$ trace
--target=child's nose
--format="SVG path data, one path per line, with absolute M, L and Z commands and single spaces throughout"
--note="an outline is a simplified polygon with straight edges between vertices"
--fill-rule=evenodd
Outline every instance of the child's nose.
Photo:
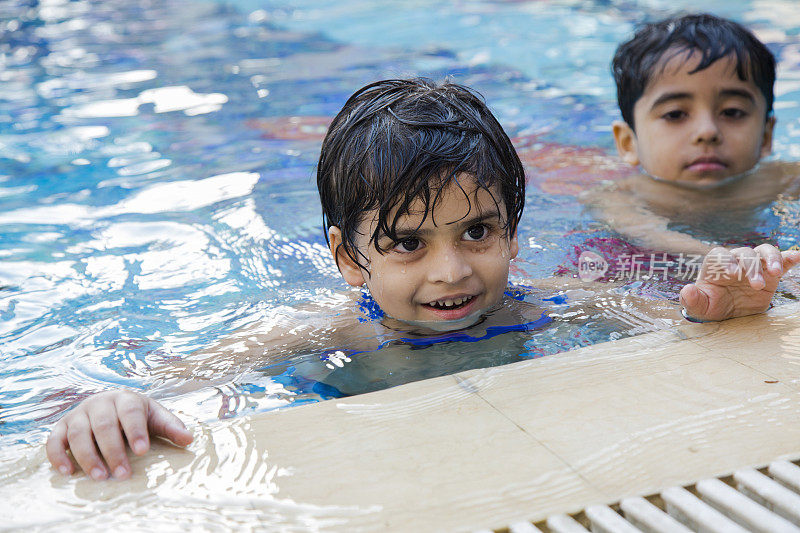
M 436 254 L 432 254 L 430 263 L 428 269 L 428 280 L 434 283 L 441 282 L 453 284 L 458 282 L 468 277 L 472 274 L 472 269 L 468 259 L 463 252 L 454 246 L 452 247 L 448 246 L 443 248 Z
M 715 117 L 710 115 L 701 115 L 696 122 L 695 143 L 702 143 L 715 144 L 719 142 L 721 138 L 721 133 Z

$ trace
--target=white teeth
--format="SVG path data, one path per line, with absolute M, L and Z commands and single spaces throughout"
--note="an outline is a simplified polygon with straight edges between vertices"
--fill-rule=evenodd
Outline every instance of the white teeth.
M 445 300 L 441 300 L 433 302 L 433 305 L 440 307 L 452 307 L 456 306 L 461 305 L 471 299 L 471 297 L 464 297 L 451 300 L 449 299 Z

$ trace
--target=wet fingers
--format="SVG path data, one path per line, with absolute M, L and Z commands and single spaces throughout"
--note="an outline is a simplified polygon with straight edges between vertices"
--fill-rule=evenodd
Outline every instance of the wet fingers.
M 131 470 L 128 462 L 125 443 L 120 425 L 120 419 L 114 404 L 104 403 L 98 403 L 91 406 L 88 413 L 92 434 L 99 450 L 113 477 L 118 478 L 127 478 L 130 474 Z M 92 477 L 96 479 L 94 473 L 90 473 Z
M 763 289 L 766 285 L 762 265 L 762 256 L 755 249 L 745 247 L 734 249 L 731 253 L 736 258 L 737 266 L 736 279 L 741 280 L 746 277 L 751 287 L 757 290 Z
M 91 424 L 88 415 L 82 412 L 75 414 L 69 422 L 67 430 L 67 439 L 70 451 L 81 469 L 91 477 L 96 480 L 107 479 L 108 473 L 95 445 Z
M 54 427 L 49 436 L 46 443 L 46 452 L 49 462 L 63 475 L 69 475 L 73 473 L 74 467 L 72 462 L 67 452 L 68 444 L 66 423 L 62 420 Z
M 193 438 L 192 434 L 178 417 L 162 406 L 153 400 L 148 400 L 149 410 L 149 416 L 148 423 L 150 431 L 155 435 L 167 438 L 174 443 L 180 446 L 185 446 L 192 442 Z
M 741 273 L 737 257 L 730 251 L 724 248 L 718 247 L 711 250 L 707 255 L 702 263 L 700 275 L 698 277 L 698 281 L 727 282 L 741 277 Z
M 756 253 L 757 253 L 766 269 L 766 273 L 772 276 L 780 277 L 784 271 L 781 251 L 774 246 L 769 244 L 763 244 L 755 248 Z
M 683 287 L 679 295 L 679 300 L 686 313 L 687 317 L 703 318 L 707 315 L 709 306 L 709 300 L 706 294 L 699 290 L 695 284 L 690 284 Z
M 115 402 L 115 406 L 119 421 L 125 436 L 129 445 L 136 455 L 141 455 L 146 453 L 150 445 L 148 431 L 148 414 L 145 404 L 147 400 L 137 395 L 130 394 L 119 397 Z
M 788 270 L 797 265 L 800 264 L 800 251 L 794 250 L 788 250 L 781 253 L 782 264 L 784 271 Z

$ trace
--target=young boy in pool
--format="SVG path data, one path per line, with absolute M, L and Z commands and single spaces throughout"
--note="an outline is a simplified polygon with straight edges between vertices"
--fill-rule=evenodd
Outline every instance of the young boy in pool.
M 317 177 L 327 237 L 332 255 L 345 281 L 353 287 L 365 286 L 383 314 L 382 320 L 359 322 L 352 312 L 339 329 L 356 343 L 365 338 L 359 328 L 372 330 L 372 338 L 387 342 L 413 344 L 483 339 L 508 328 L 509 318 L 517 324 L 541 315 L 541 309 L 528 316 L 503 295 L 507 287 L 510 263 L 519 251 L 517 228 L 524 204 L 525 180 L 520 160 L 505 132 L 480 98 L 464 87 L 447 83 L 440 85 L 424 80 L 387 80 L 371 84 L 354 93 L 334 120 L 322 145 Z M 48 460 L 64 475 L 75 471 L 68 449 L 79 466 L 94 479 L 125 478 L 131 474 L 125 443 L 139 456 L 147 451 L 151 436 L 163 437 L 183 447 L 193 438 L 180 420 L 151 398 L 132 391 L 107 391 L 83 401 L 54 426 L 47 443 Z M 766 244 L 756 249 L 720 250 L 707 258 L 695 284 L 685 286 L 681 300 L 690 316 L 707 320 L 718 320 L 765 311 L 783 271 L 800 262 L 800 253 L 781 252 Z M 270 351 L 289 346 L 304 324 L 294 324 L 295 330 L 276 335 L 259 346 L 261 358 L 269 358 Z M 231 355 L 242 352 L 240 339 L 251 337 L 246 333 L 232 343 Z
M 614 140 L 623 161 L 641 168 L 642 174 L 592 190 L 584 197 L 613 228 L 636 244 L 663 251 L 704 254 L 713 246 L 689 234 L 668 228 L 671 222 L 697 228 L 707 225 L 741 227 L 741 233 L 753 230 L 755 209 L 773 201 L 780 195 L 797 196 L 800 170 L 797 164 L 774 162 L 758 164 L 771 151 L 775 118 L 773 114 L 775 60 L 772 54 L 750 31 L 733 21 L 701 13 L 668 19 L 639 28 L 633 38 L 618 47 L 612 65 L 623 120 L 613 123 Z

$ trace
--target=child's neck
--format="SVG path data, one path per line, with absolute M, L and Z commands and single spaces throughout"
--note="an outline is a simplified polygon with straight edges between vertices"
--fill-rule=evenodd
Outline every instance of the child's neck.
M 636 196 L 657 214 L 670 217 L 677 212 L 704 212 L 710 210 L 734 209 L 758 206 L 773 200 L 775 195 L 780 192 L 779 180 L 771 179 L 760 164 L 747 172 L 726 178 L 708 188 L 685 186 L 685 182 L 667 181 L 643 172 L 629 179 L 627 185 Z

